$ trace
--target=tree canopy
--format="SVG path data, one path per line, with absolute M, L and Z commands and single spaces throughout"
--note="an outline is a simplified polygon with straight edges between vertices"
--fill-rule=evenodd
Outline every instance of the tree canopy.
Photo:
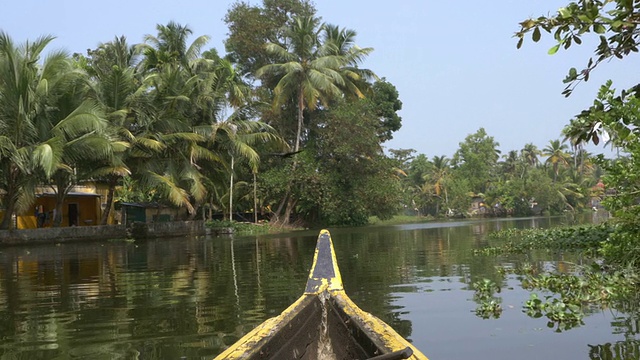
M 363 225 L 373 215 L 384 219 L 401 212 L 438 216 L 464 216 L 480 202 L 487 215 L 525 215 L 587 208 L 602 170 L 580 146 L 580 141 L 606 141 L 627 151 L 634 150 L 637 127 L 635 88 L 619 94 L 607 83 L 592 106 L 573 120 L 564 132 L 570 142 L 554 138 L 540 151 L 533 143 L 501 153 L 498 142 L 482 128 L 466 136 L 453 156 L 438 154 L 418 154 L 412 149 L 384 149 L 384 145 L 401 127 L 402 96 L 394 85 L 365 64 L 374 48 L 357 45 L 357 30 L 323 22 L 310 0 L 265 0 L 255 5 L 240 0 L 230 7 L 224 22 L 229 26 L 225 55 L 207 47 L 209 36 L 196 34 L 188 25 L 174 22 L 159 24 L 137 44 L 120 35 L 85 53 L 71 56 L 61 51 L 50 51 L 46 59 L 41 56 L 54 38 L 49 36 L 16 45 L 8 34 L 0 33 L 0 186 L 5 213 L 2 228 L 11 227 L 12 214 L 29 212 L 37 185 L 56 188 L 59 207 L 71 187 L 89 180 L 109 184 L 102 223 L 106 223 L 113 201 L 152 201 L 186 209 L 188 219 L 218 213 L 231 218 L 235 212 L 261 214 L 281 223 Z M 585 71 L 569 70 L 569 85 L 588 79 L 588 73 L 609 56 L 625 55 L 635 50 L 628 42 L 636 41 L 633 15 L 618 2 L 604 2 L 596 15 L 592 2 L 583 1 L 569 6 L 554 17 L 531 19 L 521 24 L 520 39 L 529 33 L 538 41 L 543 31 L 555 32 L 559 47 L 569 47 L 590 31 L 605 36 L 610 53 L 601 45 Z M 622 162 L 609 167 L 613 185 L 616 171 L 622 176 Z

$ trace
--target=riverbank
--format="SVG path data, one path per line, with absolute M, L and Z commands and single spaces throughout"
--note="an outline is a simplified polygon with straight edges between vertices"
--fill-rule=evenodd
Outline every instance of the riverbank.
M 86 226 L 11 230 L 0 231 L 0 246 L 32 245 L 58 243 L 80 242 L 131 239 L 138 240 L 152 238 L 205 235 L 208 231 L 204 221 L 180 221 L 176 222 L 152 223 L 134 223 L 130 226 L 120 225 Z
M 418 223 L 436 220 L 436 218 L 432 216 L 427 216 L 405 215 L 396 215 L 390 219 L 382 220 L 374 216 L 369 218 L 369 222 L 368 225 L 394 225 L 405 224 Z
M 9 230 L 0 231 L 0 246 L 32 245 L 58 243 L 81 242 L 132 239 L 136 240 L 185 236 L 222 235 L 234 234 L 240 236 L 274 234 L 299 230 L 301 228 L 272 226 L 267 223 L 256 224 L 231 221 L 184 221 L 153 223 L 146 223 L 136 222 L 128 226 L 118 225 L 68 227 Z

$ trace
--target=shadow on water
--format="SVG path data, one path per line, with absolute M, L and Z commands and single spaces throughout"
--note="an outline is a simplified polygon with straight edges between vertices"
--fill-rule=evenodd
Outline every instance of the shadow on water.
M 277 315 L 301 295 L 312 260 L 318 232 L 314 230 L 267 236 L 227 238 L 180 238 L 131 243 L 121 242 L 4 248 L 0 252 L 0 359 L 58 359 L 77 358 L 108 359 L 210 359 L 265 319 Z M 521 219 L 468 220 L 387 226 L 331 229 L 346 292 L 361 308 L 376 315 L 410 340 L 432 359 L 528 359 L 551 358 L 591 359 L 638 359 L 638 324 L 631 308 L 626 313 L 598 312 L 586 319 L 583 327 L 559 334 L 547 329 L 543 320 L 528 318 L 522 311 L 522 304 L 530 295 L 520 287 L 517 277 L 506 278 L 501 295 L 505 310 L 500 319 L 482 320 L 474 315 L 472 282 L 485 278 L 503 281 L 495 266 L 516 266 L 524 261 L 543 268 L 571 270 L 581 260 L 568 254 L 536 253 L 505 258 L 473 257 L 472 250 L 487 246 L 488 232 L 514 227 L 550 227 L 567 222 L 565 218 L 525 218 Z

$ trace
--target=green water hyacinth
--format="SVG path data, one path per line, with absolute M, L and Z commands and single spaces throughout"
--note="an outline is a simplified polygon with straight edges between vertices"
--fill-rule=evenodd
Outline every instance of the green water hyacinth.
M 546 316 L 549 320 L 546 325 L 550 328 L 556 328 L 555 332 L 561 332 L 584 324 L 582 320 L 584 315 L 579 305 L 570 303 L 566 303 L 562 300 L 548 295 L 544 299 L 540 299 L 536 293 L 532 293 L 529 300 L 526 301 L 523 311 L 529 316 L 535 318 Z
M 499 318 L 503 310 L 501 305 L 502 299 L 499 297 L 494 296 L 494 293 L 499 293 L 501 290 L 500 286 L 491 280 L 485 278 L 485 279 L 478 281 L 472 285 L 475 290 L 473 299 L 478 303 L 478 305 L 475 311 L 476 315 L 484 319 L 495 318 Z

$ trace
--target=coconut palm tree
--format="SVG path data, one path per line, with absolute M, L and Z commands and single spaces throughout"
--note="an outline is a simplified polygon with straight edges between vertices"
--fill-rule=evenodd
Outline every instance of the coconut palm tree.
M 441 156 L 434 156 L 432 160 L 433 167 L 432 178 L 434 181 L 434 186 L 436 190 L 436 194 L 440 195 L 442 193 L 446 194 L 446 180 L 450 170 L 450 159 L 443 155 Z
M 59 111 L 55 112 L 56 116 L 51 116 L 51 124 L 53 125 L 48 134 L 42 141 L 53 144 L 58 148 L 61 155 L 53 164 L 56 169 L 48 180 L 45 176 L 45 183 L 51 184 L 56 194 L 56 209 L 53 221 L 53 226 L 60 226 L 62 219 L 62 208 L 65 198 L 72 187 L 82 180 L 86 180 L 93 177 L 96 163 L 109 162 L 119 142 L 115 141 L 108 134 L 108 124 L 99 105 L 90 101 L 83 100 L 86 93 L 81 92 L 69 99 L 61 99 L 57 102 Z M 66 101 L 74 110 L 68 114 L 64 111 Z M 75 102 L 79 103 L 76 107 Z
M 559 200 L 564 207 L 574 211 L 583 208 L 588 200 L 589 191 L 588 180 L 574 168 L 565 168 L 559 172 L 559 175 L 556 182 L 553 185 Z M 561 211 L 565 209 L 557 209 Z
M 200 49 L 206 43 L 207 37 L 199 37 L 190 46 L 186 45 L 186 36 L 192 32 L 186 27 L 171 23 L 166 26 L 158 25 L 158 37 L 147 36 L 143 51 L 145 56 L 142 63 L 147 72 L 141 89 L 134 95 L 143 103 L 151 104 L 145 111 L 137 116 L 136 140 L 133 149 L 136 172 L 134 176 L 143 186 L 152 187 L 174 204 L 186 207 L 191 214 L 195 215 L 195 209 L 207 199 L 210 192 L 220 192 L 219 182 L 222 177 L 212 171 L 229 173 L 229 193 L 233 191 L 233 171 L 237 161 L 246 159 L 252 168 L 257 168 L 258 154 L 251 146 L 275 137 L 274 130 L 262 123 L 249 121 L 244 107 L 249 97 L 249 89 L 230 63 L 210 51 L 201 56 Z M 229 211 L 233 208 L 233 197 L 231 193 Z M 235 110 L 230 118 L 224 115 L 231 110 Z
M 144 44 L 140 45 L 140 50 L 144 56 L 140 64 L 140 69 L 144 70 L 142 85 L 138 89 L 133 96 L 133 100 L 140 109 L 136 114 L 136 121 L 131 130 L 135 138 L 130 155 L 131 169 L 135 168 L 134 179 L 143 186 L 156 189 L 158 194 L 175 205 L 185 207 L 191 215 L 195 215 L 195 206 L 206 198 L 205 176 L 202 174 L 200 162 L 207 161 L 220 161 L 220 156 L 204 146 L 207 140 L 203 135 L 194 132 L 193 127 L 216 116 L 217 109 L 208 99 L 212 91 L 212 61 L 201 56 L 200 51 L 209 39 L 205 36 L 199 36 L 194 42 L 187 46 L 187 37 L 193 32 L 188 27 L 171 22 L 167 25 L 157 25 L 158 36 L 146 35 Z
M 526 143 L 520 151 L 520 156 L 523 162 L 521 177 L 526 185 L 528 174 L 529 169 L 536 167 L 539 163 L 538 155 L 541 155 L 541 151 L 532 143 Z
M 533 144 L 532 143 L 528 143 L 524 145 L 524 146 L 521 150 L 521 155 L 525 161 L 528 165 L 534 167 L 538 165 L 539 161 L 538 156 L 541 155 L 541 151 Z
M 101 106 L 109 123 L 110 137 L 116 142 L 112 143 L 117 147 L 113 153 L 113 157 L 100 162 L 95 162 L 92 171 L 92 175 L 103 179 L 108 183 L 107 197 L 101 221 L 102 226 L 107 224 L 114 197 L 115 189 L 124 176 L 132 174 L 126 163 L 129 154 L 128 150 L 136 140 L 131 130 L 136 118 L 135 94 L 141 85 L 140 77 L 136 71 L 136 65 L 138 61 L 138 55 L 137 47 L 128 45 L 126 38 L 122 36 L 116 38 L 110 42 L 99 45 L 95 50 L 89 51 L 85 67 L 91 78 L 91 88 L 89 96 L 94 98 Z
M 299 150 L 304 126 L 304 110 L 314 110 L 321 103 L 326 105 L 334 98 L 340 97 L 343 93 L 341 88 L 346 85 L 339 70 L 345 63 L 345 59 L 341 56 L 336 54 L 335 47 L 322 44 L 319 35 L 323 28 L 318 18 L 312 17 L 298 17 L 293 19 L 293 23 L 285 31 L 287 47 L 274 43 L 267 43 L 267 51 L 282 62 L 264 66 L 257 71 L 256 76 L 267 81 L 275 79 L 273 107 L 279 107 L 290 102 L 291 100 L 295 101 L 297 112 L 297 126 L 293 149 L 294 153 Z
M 192 118 L 194 125 L 205 125 L 212 124 L 217 122 L 226 121 L 227 113 L 231 111 L 234 112 L 243 109 L 236 114 L 245 116 L 249 109 L 248 105 L 251 101 L 251 88 L 238 73 L 233 64 L 226 59 L 221 58 L 214 52 L 208 51 L 203 54 L 205 61 L 200 63 L 198 73 L 199 79 L 199 83 L 193 97 L 193 102 L 195 106 L 192 107 L 193 113 Z
M 202 113 L 198 122 L 194 127 L 195 132 L 204 135 L 207 139 L 208 148 L 220 156 L 220 160 L 225 161 L 225 167 L 229 172 L 229 215 L 233 212 L 235 166 L 237 161 L 247 162 L 254 176 L 254 189 L 259 160 L 259 155 L 254 146 L 264 143 L 274 143 L 279 149 L 288 148 L 282 137 L 278 136 L 273 128 L 265 123 L 248 120 L 251 116 L 250 89 L 229 61 L 221 58 L 214 53 L 208 51 L 205 56 L 211 65 L 210 75 L 203 79 L 202 83 L 206 90 L 202 92 L 203 96 L 198 97 L 198 108 L 206 109 L 206 113 Z M 223 118 L 224 114 L 233 108 L 234 113 L 226 119 Z
M 144 39 L 144 43 L 139 45 L 140 49 L 144 56 L 140 64 L 144 71 L 155 71 L 167 65 L 181 66 L 184 70 L 192 67 L 193 63 L 201 59 L 201 50 L 209 41 L 209 36 L 204 35 L 197 38 L 189 45 L 187 45 L 187 38 L 192 35 L 193 31 L 187 26 L 172 21 L 165 25 L 158 24 L 156 27 L 157 31 L 157 36 L 149 35 L 145 35 Z
M 553 181 L 556 182 L 558 174 L 559 169 L 559 165 L 568 166 L 570 157 L 566 151 L 568 150 L 568 146 L 564 143 L 559 140 L 551 140 L 547 146 L 541 151 L 543 155 L 547 156 L 545 163 L 549 163 L 552 164 L 553 168 L 554 177 Z
M 236 113 L 225 121 L 209 125 L 202 125 L 194 128 L 195 132 L 202 135 L 206 138 L 213 148 L 215 153 L 220 154 L 226 154 L 229 174 L 229 207 L 228 207 L 230 218 L 232 218 L 233 208 L 233 198 L 234 180 L 236 161 L 246 162 L 249 166 L 253 174 L 257 173 L 260 157 L 255 147 L 260 144 L 273 143 L 281 148 L 286 145 L 283 139 L 277 135 L 276 131 L 270 126 L 261 122 L 241 119 Z
M 503 175 L 507 178 L 512 178 L 516 173 L 521 162 L 520 158 L 516 150 L 511 150 L 506 154 L 502 156 L 504 160 L 501 164 Z
M 574 151 L 570 154 L 573 158 L 573 166 L 580 174 L 584 175 L 588 174 L 594 170 L 594 165 L 592 161 L 592 155 L 584 147 L 584 143 L 577 143 L 572 145 Z
M 340 88 L 346 97 L 364 98 L 366 93 L 371 89 L 371 81 L 379 79 L 374 72 L 368 69 L 358 67 L 373 50 L 371 47 L 365 48 L 361 48 L 355 44 L 355 38 L 357 34 L 354 30 L 343 28 L 330 24 L 325 24 L 323 28 L 324 43 L 330 53 L 337 56 L 341 57 L 344 64 L 338 69 L 345 84 Z
M 44 36 L 17 46 L 8 34 L 0 31 L 0 170 L 2 174 L 0 187 L 4 190 L 3 203 L 5 211 L 0 227 L 5 230 L 13 226 L 11 220 L 14 213 L 26 211 L 34 201 L 35 188 L 43 179 L 35 175 L 42 174 L 46 180 L 59 168 L 62 155 L 61 137 L 51 136 L 51 106 L 56 100 L 65 95 L 61 89 L 80 74 L 71 65 L 69 57 L 64 51 L 51 51 L 45 59 L 40 63 L 42 53 L 46 47 L 54 38 L 50 36 Z M 77 112 L 73 109 L 69 109 L 68 114 L 75 114 L 82 118 L 81 111 Z M 65 131 L 74 132 L 77 121 L 68 121 L 74 125 Z
M 297 124 L 293 141 L 293 153 L 299 153 L 303 137 L 305 111 L 313 111 L 319 106 L 328 107 L 331 101 L 343 97 L 345 92 L 355 94 L 359 97 L 363 96 L 362 85 L 368 72 L 356 72 L 356 65 L 372 50 L 355 48 L 352 44 L 354 33 L 342 33 L 342 43 L 339 43 L 340 32 L 334 37 L 320 35 L 326 30 L 326 25 L 320 23 L 320 19 L 314 17 L 300 16 L 292 19 L 291 25 L 286 28 L 284 33 L 285 45 L 274 43 L 268 43 L 266 48 L 268 53 L 280 62 L 262 66 L 256 73 L 256 77 L 261 78 L 264 83 L 273 88 L 273 107 L 278 110 L 288 104 L 295 104 Z M 292 183 L 290 182 L 284 197 L 276 212 L 277 216 L 286 202 L 283 222 L 287 223 L 295 203 L 290 197 Z M 297 163 L 295 159 L 292 164 L 292 173 L 296 170 Z
M 440 208 L 440 204 L 444 197 L 444 203 L 448 204 L 448 194 L 446 184 L 449 176 L 450 166 L 450 160 L 444 155 L 442 156 L 434 156 L 431 162 L 432 166 L 429 173 L 425 174 L 425 177 L 427 188 L 432 189 L 433 196 L 436 198 L 436 214 L 439 214 Z M 422 189 L 425 189 L 424 185 Z
M 198 160 L 216 158 L 208 150 L 201 145 L 206 139 L 192 131 L 191 119 L 187 116 L 190 112 L 191 97 L 197 84 L 197 76 L 187 76 L 179 67 L 167 66 L 146 77 L 142 87 L 136 94 L 136 102 L 151 104 L 148 108 L 138 114 L 132 133 L 135 137 L 135 141 L 132 145 L 129 162 L 130 168 L 135 170 L 133 176 L 141 185 L 158 190 L 158 194 L 175 205 L 185 207 L 192 216 L 196 212 L 191 200 L 199 201 L 205 198 L 206 192 L 203 183 L 203 176 L 200 171 Z

